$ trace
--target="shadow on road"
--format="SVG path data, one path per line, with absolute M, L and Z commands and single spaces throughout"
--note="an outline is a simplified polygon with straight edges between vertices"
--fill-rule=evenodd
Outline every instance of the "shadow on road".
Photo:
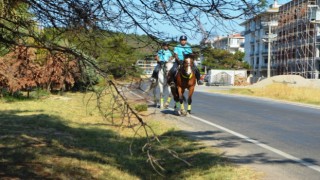
M 204 142 L 212 147 L 223 148 L 234 148 L 240 146 L 242 145 L 240 144 L 253 144 L 243 139 L 230 135 L 218 135 L 225 133 L 222 131 L 181 131 L 181 133 L 185 134 L 190 137 L 196 140 L 198 140 Z M 300 165 L 301 164 L 297 162 L 289 159 L 280 157 L 278 158 L 272 157 L 265 153 L 257 153 L 246 155 L 226 155 L 224 152 L 223 155 L 233 162 L 240 164 L 252 164 L 256 163 L 261 164 L 296 164 Z M 302 158 L 300 159 L 304 161 L 315 165 L 319 165 L 319 162 L 313 159 L 309 158 Z M 261 143 L 266 144 L 268 143 L 263 142 Z M 260 142 L 259 140 L 255 139 L 256 140 Z

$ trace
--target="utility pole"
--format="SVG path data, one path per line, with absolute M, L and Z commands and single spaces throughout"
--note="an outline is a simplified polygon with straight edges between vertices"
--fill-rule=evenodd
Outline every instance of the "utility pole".
M 205 47 L 206 47 L 206 43 L 209 37 L 209 33 L 205 30 L 200 20 L 200 15 L 198 16 L 193 16 L 195 17 L 195 21 L 196 20 L 202 35 L 202 39 L 200 43 L 200 56 L 201 66 L 202 68 L 202 64 L 204 60 L 203 54 L 202 52 Z M 207 70 L 205 65 L 205 74 L 207 74 Z
M 268 29 L 269 33 L 268 31 L 268 60 L 267 64 L 268 62 L 267 67 L 267 78 L 270 78 L 271 76 L 271 25 L 272 24 L 268 23 L 268 27 L 269 25 Z
M 267 25 L 268 27 L 268 31 L 269 31 L 267 36 L 265 36 L 266 38 L 261 39 L 263 40 L 263 41 L 268 43 L 268 54 L 267 71 L 267 78 L 270 78 L 271 76 L 271 41 L 272 43 L 275 39 L 277 35 L 276 34 L 272 34 L 271 31 L 271 27 L 273 26 L 277 26 L 279 22 L 270 20 L 267 22 L 262 22 L 262 25 L 266 27 Z M 267 38 L 267 41 L 266 39 Z

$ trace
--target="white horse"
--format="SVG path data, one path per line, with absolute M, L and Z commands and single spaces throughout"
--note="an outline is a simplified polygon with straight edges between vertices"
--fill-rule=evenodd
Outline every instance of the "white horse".
M 171 89 L 169 85 L 168 87 L 167 80 L 167 76 L 170 70 L 173 66 L 174 59 L 173 59 L 171 60 L 170 60 L 163 65 L 160 66 L 160 71 L 159 69 L 157 84 L 159 88 L 160 92 L 160 109 L 168 108 L 169 105 L 172 98 Z M 153 91 L 154 97 L 154 101 L 156 106 L 157 106 L 156 89 L 155 87 Z M 166 97 L 167 99 L 164 105 L 164 92 L 167 91 L 167 95 Z

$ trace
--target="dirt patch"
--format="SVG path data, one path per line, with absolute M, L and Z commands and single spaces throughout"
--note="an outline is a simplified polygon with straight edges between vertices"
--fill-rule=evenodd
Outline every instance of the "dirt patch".
M 269 85 L 278 83 L 282 84 L 286 84 L 295 87 L 305 87 L 320 88 L 320 79 L 306 79 L 298 75 L 281 75 L 277 76 L 272 76 L 274 77 L 264 79 L 252 85 L 246 87 L 259 88 L 264 87 Z
M 52 96 L 48 99 L 56 100 L 60 100 L 67 101 L 71 100 L 71 98 L 62 96 Z

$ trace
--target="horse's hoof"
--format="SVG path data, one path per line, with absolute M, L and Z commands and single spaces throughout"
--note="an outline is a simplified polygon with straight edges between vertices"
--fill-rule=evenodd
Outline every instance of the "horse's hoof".
M 187 114 L 187 112 L 183 110 L 180 111 L 181 115 L 182 116 L 186 116 Z
M 164 105 L 164 108 L 167 109 L 168 109 L 169 105 Z

